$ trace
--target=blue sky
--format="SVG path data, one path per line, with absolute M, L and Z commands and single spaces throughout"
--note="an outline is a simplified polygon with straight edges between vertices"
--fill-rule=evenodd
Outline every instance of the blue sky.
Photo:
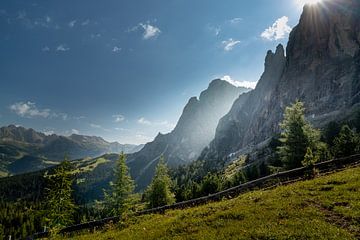
M 59 1 L 2 0 L 0 4 L 0 82 L 0 125 L 17 124 L 48 133 L 68 134 L 75 133 L 101 136 L 110 141 L 118 141 L 122 143 L 144 143 L 151 140 L 160 132 L 168 132 L 174 127 L 188 99 L 204 90 L 212 79 L 225 76 L 229 80 L 256 82 L 262 73 L 266 51 L 274 48 L 280 43 L 286 45 L 288 33 L 297 23 L 302 9 L 299 0 L 256 0 L 250 1 L 228 0 L 151 0 L 109 0 L 105 1 L 89 0 Z

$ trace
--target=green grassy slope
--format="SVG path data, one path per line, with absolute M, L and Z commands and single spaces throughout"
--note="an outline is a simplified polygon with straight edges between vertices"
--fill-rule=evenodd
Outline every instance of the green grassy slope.
M 360 235 L 360 166 L 315 179 L 296 183 L 291 185 L 278 187 L 274 189 L 249 192 L 233 199 L 183 210 L 168 211 L 164 214 L 147 215 L 131 218 L 122 224 L 122 231 L 115 227 L 106 231 L 101 231 L 90 234 L 86 233 L 76 236 L 72 236 L 72 239 L 207 239 L 334 239 L 358 239 Z

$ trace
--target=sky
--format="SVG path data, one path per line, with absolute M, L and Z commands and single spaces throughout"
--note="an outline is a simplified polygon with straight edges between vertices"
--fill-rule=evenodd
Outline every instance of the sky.
M 141 0 L 79 0 L 67 1 L 41 0 L 1 0 L 0 8 L 0 126 L 15 124 L 50 134 L 54 133 L 64 135 L 79 134 L 100 136 L 109 141 L 138 144 L 150 141 L 160 132 L 165 133 L 173 129 L 185 105 L 190 97 L 199 95 L 214 78 L 221 78 L 238 86 L 254 87 L 263 72 L 264 60 L 267 50 L 274 50 L 279 43 L 286 45 L 289 33 L 299 20 L 303 4 L 302 0 L 254 0 L 250 1 L 228 0 Z

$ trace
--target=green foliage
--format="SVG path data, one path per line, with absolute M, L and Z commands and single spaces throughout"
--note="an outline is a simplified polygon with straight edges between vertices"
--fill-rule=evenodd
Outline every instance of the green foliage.
M 222 190 L 222 181 L 220 177 L 216 174 L 209 174 L 205 176 L 201 183 L 201 195 L 207 195 L 215 193 Z
M 171 192 L 172 183 L 171 179 L 169 175 L 167 167 L 163 156 L 162 156 L 156 168 L 155 174 L 151 183 L 144 194 L 145 194 L 145 198 L 148 203 L 147 206 L 149 208 L 153 208 L 162 206 L 174 203 L 175 201 L 174 195 L 172 191 Z
M 232 186 L 236 186 L 244 183 L 248 180 L 247 179 L 243 171 L 241 170 L 237 172 L 234 176 L 232 180 Z
M 297 100 L 292 106 L 285 109 L 284 119 L 280 126 L 282 130 L 281 136 L 280 140 L 282 144 L 278 149 L 278 153 L 282 161 L 287 169 L 291 169 L 293 168 L 300 167 L 306 153 L 308 146 L 312 149 L 316 149 L 316 146 L 320 139 L 320 134 L 318 130 L 313 129 L 309 123 L 306 120 L 304 116 L 305 109 L 303 103 Z
M 112 216 L 122 215 L 124 212 L 128 211 L 132 203 L 131 199 L 131 195 L 132 195 L 135 187 L 134 182 L 131 177 L 128 168 L 126 164 L 126 156 L 123 152 L 119 158 L 117 162 L 114 170 L 114 174 L 115 178 L 114 182 L 110 182 L 110 191 L 104 191 L 105 200 L 104 202 L 107 215 Z
M 309 146 L 307 149 L 306 155 L 305 153 L 304 160 L 302 161 L 302 165 L 305 167 L 310 167 L 314 165 L 315 163 L 319 161 L 319 160 L 318 156 L 314 155 L 311 148 Z
M 260 174 L 259 175 L 259 170 L 257 166 L 258 165 L 252 164 L 254 165 L 249 166 L 245 169 L 245 173 L 246 179 L 250 181 L 259 178 Z
M 333 121 L 329 123 L 328 123 L 325 128 L 323 132 L 323 137 L 325 141 L 328 145 L 332 147 L 334 143 L 334 140 L 339 133 L 341 129 L 341 124 L 337 122 Z
M 335 157 L 344 157 L 349 156 L 355 154 L 360 151 L 359 150 L 359 146 L 360 142 L 359 141 L 359 137 L 356 133 L 352 131 L 348 125 L 343 125 L 339 134 L 334 140 L 334 145 L 333 150 Z
M 11 234 L 12 239 L 24 239 L 35 232 L 41 231 L 43 230 L 41 226 L 43 226 L 45 222 L 45 218 L 41 210 L 43 207 L 40 202 L 36 202 L 36 203 L 23 200 L 19 200 L 15 202 L 6 202 L 0 199 L 0 239 L 8 239 Z
M 75 240 L 90 239 L 120 239 L 132 240 L 145 239 L 149 240 L 158 239 L 271 239 L 344 240 L 353 240 L 358 239 L 360 228 L 359 218 L 360 214 L 358 189 L 360 189 L 360 168 L 357 167 L 307 181 L 303 181 L 269 190 L 255 191 L 245 193 L 233 199 L 221 201 L 186 209 L 166 211 L 166 214 L 155 214 L 140 216 L 134 216 L 126 228 L 84 234 L 71 237 Z
M 61 228 L 73 223 L 75 211 L 75 204 L 72 196 L 73 192 L 72 187 L 73 181 L 71 173 L 72 167 L 71 163 L 69 161 L 65 160 L 55 169 L 54 173 L 47 176 L 48 181 L 48 185 L 46 191 L 46 214 L 48 225 L 51 229 L 55 231 Z

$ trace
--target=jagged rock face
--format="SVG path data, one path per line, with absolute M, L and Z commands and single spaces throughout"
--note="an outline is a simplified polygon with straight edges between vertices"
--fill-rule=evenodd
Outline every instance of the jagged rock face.
M 223 160 L 241 149 L 261 143 L 280 131 L 279 126 L 285 107 L 297 99 L 305 103 L 307 116 L 316 126 L 320 127 L 329 121 L 342 118 L 359 103 L 360 95 L 360 0 L 332 0 L 317 6 L 305 6 L 299 23 L 293 30 L 290 35 L 285 58 L 283 48 L 280 44 L 275 53 L 268 52 L 265 62 L 265 70 L 255 90 L 239 97 L 228 114 L 221 120 L 217 128 L 215 139 L 211 143 L 203 152 L 199 158 L 216 161 Z
M 208 145 L 215 135 L 215 130 L 219 120 L 222 117 L 228 112 L 236 98 L 241 94 L 250 90 L 245 88 L 238 88 L 225 81 L 217 79 L 211 82 L 207 90 L 203 91 L 198 99 L 195 97 L 191 98 L 185 107 L 181 116 L 174 130 L 170 133 L 165 135 L 160 134 L 155 138 L 153 142 L 146 144 L 142 150 L 127 157 L 132 176 L 136 179 L 138 185 L 138 189 L 141 189 L 149 183 L 154 172 L 154 169 L 161 155 L 164 155 L 168 165 L 172 167 L 187 163 L 197 159 L 204 147 Z

